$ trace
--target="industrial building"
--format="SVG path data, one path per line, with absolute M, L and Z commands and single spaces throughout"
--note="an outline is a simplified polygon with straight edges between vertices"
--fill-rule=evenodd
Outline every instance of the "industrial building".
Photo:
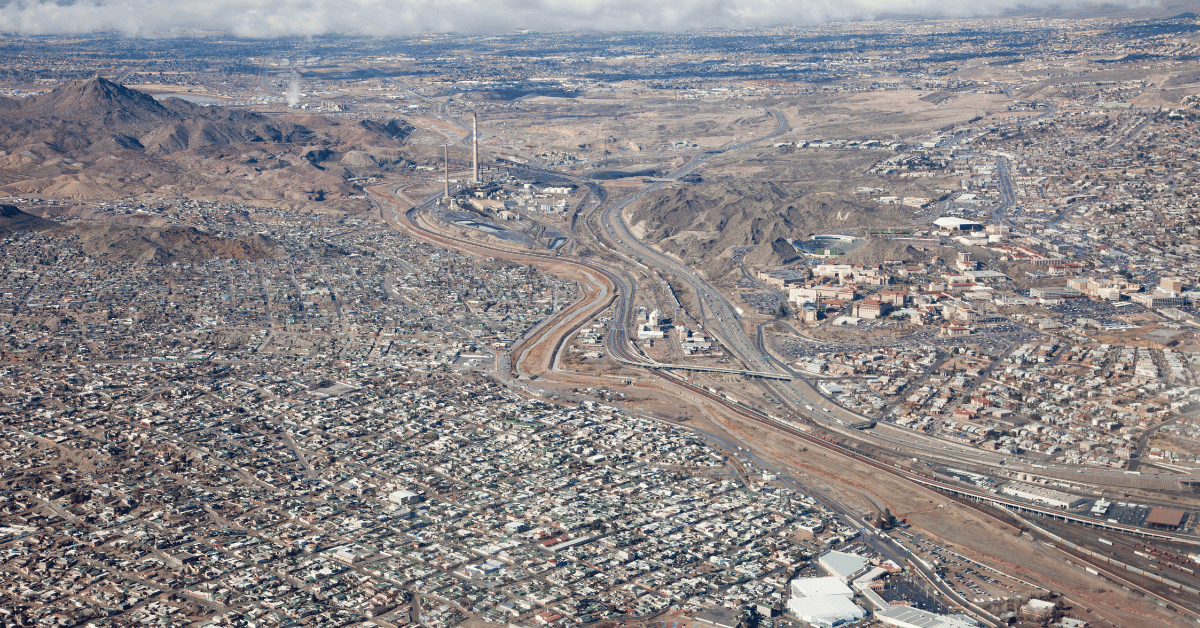
M 848 582 L 856 575 L 863 571 L 870 564 L 868 560 L 858 555 L 835 551 L 830 551 L 818 557 L 818 565 L 828 573 L 844 582 Z
M 1148 515 L 1146 521 L 1147 526 L 1156 528 L 1172 530 L 1178 529 L 1182 524 L 1185 514 L 1183 511 L 1173 509 L 1161 508 L 1153 508 Z
M 853 602 L 854 592 L 841 578 L 833 576 L 818 578 L 803 578 L 792 581 L 792 595 L 787 604 L 788 611 L 803 621 L 823 626 L 835 626 L 847 622 L 856 621 L 866 616 L 865 611 Z
M 787 603 L 788 613 L 810 624 L 820 626 L 834 626 L 863 619 L 868 613 L 855 602 L 855 589 L 864 598 L 878 620 L 887 625 L 903 628 L 973 628 L 979 624 L 965 615 L 940 615 L 900 604 L 892 605 L 877 593 L 883 586 L 877 579 L 893 570 L 900 572 L 900 566 L 890 562 L 880 566 L 873 566 L 867 558 L 846 552 L 830 551 L 817 557 L 817 563 L 830 576 L 798 579 L 791 581 L 791 597 Z M 853 581 L 853 588 L 847 584 Z
M 1044 487 L 1016 482 L 1012 482 L 1000 488 L 1003 493 L 1058 508 L 1075 508 L 1084 504 L 1089 500 L 1077 496 Z
M 853 591 L 842 579 L 835 576 L 828 576 L 824 577 L 799 578 L 791 582 L 792 598 L 813 597 L 821 597 L 831 595 L 837 595 L 849 598 L 853 597 Z
M 952 231 L 980 231 L 985 228 L 981 223 L 962 218 L 956 217 L 945 216 L 937 219 L 932 224 L 940 228 Z
M 875 612 L 874 618 L 887 625 L 899 628 L 976 628 L 979 624 L 965 615 L 940 615 L 912 607 L 896 605 Z

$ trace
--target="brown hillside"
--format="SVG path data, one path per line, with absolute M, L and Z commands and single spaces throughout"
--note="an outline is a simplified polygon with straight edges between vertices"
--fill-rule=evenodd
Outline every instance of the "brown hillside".
M 784 185 L 766 182 L 740 182 L 668 187 L 647 196 L 627 212 L 627 221 L 641 232 L 643 240 L 679 257 L 687 263 L 702 267 L 727 254 L 733 247 L 756 246 L 747 256 L 747 262 L 760 267 L 783 264 L 798 257 L 785 239 L 823 231 L 852 229 L 861 226 L 906 225 L 912 212 L 892 206 L 876 204 L 829 192 L 811 192 L 797 185 Z
M 219 257 L 241 261 L 273 258 L 282 255 L 283 249 L 271 239 L 257 235 L 239 238 L 222 238 L 206 234 L 192 227 L 142 227 L 138 226 L 82 224 L 73 227 L 72 231 L 79 236 L 83 251 L 91 256 L 113 262 L 148 262 L 167 263 L 177 261 L 198 262 Z
M 60 223 L 29 214 L 12 205 L 0 205 L 0 238 L 23 232 L 53 232 L 56 237 L 77 236 L 84 252 L 90 256 L 120 263 L 140 261 L 164 263 L 175 261 L 200 262 L 218 257 L 237 260 L 254 260 L 278 257 L 283 254 L 283 248 L 269 238 L 258 235 L 239 238 L 222 238 L 204 233 L 192 227 L 174 226 L 144 226 L 82 222 Z
M 14 205 L 0 205 L 0 237 L 6 237 L 18 232 L 39 232 L 59 228 L 60 224 L 24 212 Z
M 307 128 L 284 121 L 276 121 L 256 113 L 220 107 L 204 107 L 175 98 L 158 101 L 147 94 L 98 78 L 69 82 L 46 94 L 18 102 L 16 107 L 0 107 L 0 148 L 10 149 L 39 144 L 50 148 L 62 155 L 78 155 L 91 152 L 94 147 L 105 153 L 115 146 L 130 150 L 143 150 L 153 153 L 168 153 L 197 148 L 257 142 L 304 142 L 313 140 L 313 134 Z
M 46 94 L 22 100 L 0 99 L 0 167 L 5 175 L 0 195 L 32 195 L 80 200 L 112 199 L 152 192 L 168 194 L 299 203 L 332 201 L 349 210 L 366 209 L 361 190 L 348 181 L 349 177 L 403 165 L 409 160 L 404 145 L 413 128 L 403 120 L 343 122 L 298 114 L 268 116 L 239 108 L 197 105 L 174 97 L 161 100 L 101 78 L 66 83 Z

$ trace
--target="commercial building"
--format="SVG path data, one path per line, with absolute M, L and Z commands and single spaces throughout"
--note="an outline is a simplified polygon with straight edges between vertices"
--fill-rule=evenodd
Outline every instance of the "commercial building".
M 424 498 L 421 494 L 408 490 L 397 490 L 389 494 L 388 499 L 397 504 L 406 505 L 418 503 L 424 500 Z
M 856 621 L 865 617 L 867 613 L 848 598 L 839 596 L 824 596 L 822 597 L 792 598 L 788 603 L 789 612 L 803 621 L 823 626 L 835 626 L 848 622 Z
M 962 218 L 945 216 L 937 219 L 932 223 L 939 228 L 955 231 L 981 231 L 985 228 L 982 223 Z
M 868 560 L 858 555 L 835 551 L 829 551 L 819 557 L 818 562 L 821 568 L 833 576 L 838 578 L 843 582 L 847 582 L 853 577 L 864 570 L 869 564 Z
M 1131 300 L 1147 307 L 1153 308 L 1189 306 L 1191 301 L 1187 296 L 1178 296 L 1171 293 L 1156 290 L 1153 292 L 1131 295 Z
M 1148 515 L 1146 521 L 1146 525 L 1151 527 L 1174 530 L 1179 528 L 1182 524 L 1185 513 L 1178 510 L 1162 508 L 1153 508 Z
M 916 608 L 896 605 L 875 612 L 874 617 L 882 623 L 899 628 L 976 628 L 979 624 L 968 617 L 961 615 L 944 616 L 933 613 Z
M 853 602 L 854 592 L 842 579 L 836 576 L 819 578 L 803 578 L 792 581 L 792 596 L 787 605 L 789 612 L 804 621 L 825 626 L 834 626 L 847 622 L 859 620 L 866 616 L 865 611 Z
M 854 594 L 853 590 L 846 584 L 844 580 L 836 576 L 828 576 L 824 577 L 802 578 L 795 579 L 791 583 L 792 598 L 808 598 L 835 595 L 852 598 Z
M 1086 503 L 1086 499 L 1059 491 L 1039 486 L 1015 482 L 1002 486 L 1001 492 L 1032 501 L 1039 502 L 1057 508 L 1074 508 Z

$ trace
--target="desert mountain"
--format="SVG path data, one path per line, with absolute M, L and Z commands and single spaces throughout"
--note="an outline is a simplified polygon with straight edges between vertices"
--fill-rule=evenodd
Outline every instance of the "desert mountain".
M 30 194 L 79 200 L 113 199 L 150 192 L 269 201 L 334 201 L 350 206 L 361 192 L 346 180 L 351 176 L 406 163 L 404 143 L 413 128 L 401 120 L 345 122 L 295 114 L 269 116 L 235 107 L 204 107 L 176 98 L 159 99 L 100 77 L 63 84 L 52 92 L 23 100 L 0 99 L 0 194 Z
M 927 258 L 927 254 L 903 242 L 884 239 L 875 239 L 836 259 L 840 263 L 880 264 L 888 260 L 902 260 L 906 262 L 918 262 Z M 934 251 L 933 255 L 940 254 Z
M 97 77 L 65 84 L 49 93 L 19 102 L 17 107 L 0 108 L 0 135 L 5 149 L 36 145 L 46 146 L 61 155 L 79 156 L 93 151 L 110 152 L 115 149 L 142 150 L 152 153 L 168 153 L 195 148 L 221 146 L 257 142 L 311 142 L 314 134 L 303 126 L 271 119 L 256 113 L 228 108 L 199 106 L 176 98 L 165 99 L 161 102 L 146 94 Z
M 695 267 L 707 267 L 728 254 L 733 247 L 754 246 L 745 259 L 754 266 L 773 266 L 786 263 L 798 257 L 786 239 L 829 230 L 842 230 L 865 226 L 904 225 L 911 219 L 911 212 L 894 206 L 880 205 L 829 192 L 812 192 L 798 186 L 761 182 L 716 183 L 668 187 L 646 196 L 626 214 L 626 218 L 644 241 L 678 257 Z

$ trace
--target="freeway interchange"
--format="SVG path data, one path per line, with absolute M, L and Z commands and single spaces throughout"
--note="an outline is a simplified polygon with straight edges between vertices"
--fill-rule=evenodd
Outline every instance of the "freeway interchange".
M 781 111 L 769 110 L 777 126 L 759 137 L 698 153 L 673 172 L 619 199 L 611 199 L 596 182 L 568 173 L 528 166 L 528 170 L 587 186 L 598 202 L 578 215 L 567 251 L 591 246 L 603 255 L 584 258 L 552 252 L 521 251 L 457 237 L 426 216 L 443 194 L 415 201 L 384 185 L 368 191 L 385 219 L 416 237 L 448 247 L 533 265 L 557 273 L 567 273 L 586 287 L 584 297 L 551 316 L 496 359 L 497 375 L 515 384 L 517 377 L 550 374 L 558 381 L 571 381 L 571 373 L 558 369 L 558 357 L 568 337 L 602 312 L 611 310 L 612 321 L 604 342 L 607 353 L 622 364 L 656 373 L 664 388 L 686 401 L 701 397 L 736 417 L 802 439 L 836 453 L 867 461 L 870 457 L 814 435 L 820 430 L 847 441 L 906 457 L 987 468 L 1007 464 L 1009 469 L 1035 470 L 1032 465 L 987 452 L 969 450 L 886 426 L 872 433 L 853 429 L 849 426 L 871 422 L 870 418 L 836 406 L 814 385 L 771 356 L 760 334 L 749 334 L 739 313 L 723 294 L 690 267 L 642 243 L 624 221 L 622 212 L 640 199 L 701 168 L 714 157 L 735 152 L 789 132 L 787 121 Z M 694 293 L 698 311 L 692 314 L 708 334 L 718 339 L 737 363 L 730 368 L 660 363 L 643 354 L 630 336 L 639 269 L 648 276 L 675 277 Z M 787 408 L 782 419 L 699 387 L 673 373 L 683 370 L 716 372 L 744 376 Z M 970 499 L 990 502 L 1003 508 L 1020 508 L 1055 517 L 1058 513 L 937 481 L 890 461 L 872 458 L 869 463 L 896 477 Z M 1002 196 L 992 213 L 995 222 L 1006 225 L 1005 214 L 1016 202 L 1007 162 L 1003 156 L 995 158 Z M 930 583 L 968 610 L 972 605 L 926 570 L 917 568 Z M 901 548 L 884 537 L 876 540 L 890 554 L 900 555 Z M 978 618 L 992 625 L 998 620 L 980 609 L 971 609 Z M 844 518 L 865 530 L 866 522 L 843 510 Z M 438 115 L 465 130 L 465 126 L 446 115 L 444 105 L 437 108 Z M 793 481 L 781 465 L 775 465 L 784 481 Z M 1198 543 L 1196 539 L 1174 538 L 1178 541 Z M 1132 529 L 1126 531 L 1147 534 L 1146 530 Z M 1103 480 L 1100 476 L 1080 479 Z M 402 210 L 397 202 L 410 206 Z
M 610 356 L 626 365 L 658 371 L 703 371 L 747 376 L 783 406 L 791 418 L 811 422 L 842 437 L 888 450 L 907 451 L 924 459 L 988 469 L 1002 465 L 1011 470 L 1046 473 L 1046 466 L 918 435 L 884 424 L 870 433 L 850 428 L 853 424 L 871 424 L 873 419 L 836 405 L 815 386 L 780 361 L 773 359 L 759 334 L 746 333 L 741 316 L 720 292 L 690 267 L 643 244 L 624 221 L 621 213 L 634 202 L 697 170 L 716 156 L 733 153 L 789 132 L 786 117 L 778 110 L 768 110 L 776 126 L 759 136 L 701 152 L 666 176 L 619 199 L 611 199 L 598 183 L 570 173 L 526 165 L 526 171 L 572 181 L 589 189 L 599 202 L 581 212 L 569 247 L 576 249 L 594 242 L 605 260 L 574 258 L 569 255 L 523 251 L 516 255 L 509 249 L 470 242 L 472 250 L 542 266 L 551 264 L 590 274 L 598 279 L 597 296 L 559 312 L 510 350 L 506 363 L 512 363 L 513 377 L 525 373 L 535 376 L 553 368 L 556 360 L 532 366 L 525 361 L 534 344 L 551 343 L 556 356 L 567 336 L 584 322 L 579 312 L 596 313 L 612 305 L 613 320 L 604 345 Z M 693 314 L 708 334 L 718 339 L 739 364 L 728 368 L 655 362 L 639 351 L 630 336 L 633 299 L 639 288 L 635 274 L 639 268 L 680 279 L 695 295 L 699 311 Z M 445 233 L 435 233 L 420 225 L 419 217 L 439 200 L 439 193 L 417 202 L 389 189 L 383 195 L 378 188 L 371 194 L 377 205 L 390 203 L 394 192 L 411 207 L 405 211 L 391 210 L 391 221 L 413 234 L 461 249 L 466 243 Z M 1006 157 L 995 157 L 1002 196 L 991 211 L 995 220 L 1003 224 L 1016 199 Z M 1102 483 L 1120 477 L 1119 473 L 1090 471 L 1072 479 Z M 436 115 L 466 131 L 467 127 L 448 115 L 443 102 L 439 104 Z

